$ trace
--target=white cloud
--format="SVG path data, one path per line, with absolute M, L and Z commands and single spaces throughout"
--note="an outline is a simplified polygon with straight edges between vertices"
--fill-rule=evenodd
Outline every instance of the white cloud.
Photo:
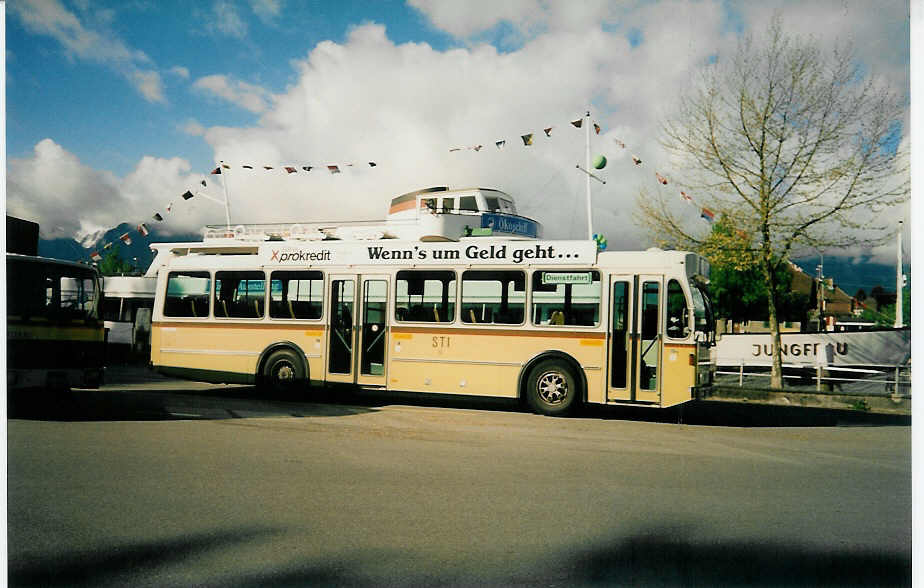
M 163 83 L 160 76 L 156 71 L 150 70 L 135 70 L 130 73 L 130 78 L 134 85 L 142 95 L 146 99 L 151 102 L 166 102 L 164 95 Z
M 181 131 L 189 135 L 194 136 L 204 136 L 206 129 L 202 124 L 195 120 L 190 119 L 184 124 L 180 128 Z
M 172 74 L 177 76 L 183 79 L 189 79 L 190 75 L 189 69 L 185 67 L 181 66 L 174 66 L 168 71 Z
M 237 80 L 233 80 L 224 75 L 210 75 L 199 79 L 192 85 L 197 89 L 218 97 L 247 110 L 258 114 L 266 111 L 273 100 L 272 94 L 261 87 Z
M 43 238 L 71 237 L 113 227 L 124 222 L 132 223 L 149 222 L 155 212 L 163 212 L 164 205 L 171 199 L 182 202 L 180 195 L 199 181 L 198 175 L 191 175 L 189 163 L 179 158 L 166 159 L 146 157 L 124 178 L 86 166 L 74 155 L 50 139 L 45 139 L 36 144 L 31 157 L 19 159 L 11 158 L 8 163 L 7 210 L 11 215 L 39 222 Z M 178 205 L 164 226 L 168 231 L 185 232 L 198 230 L 211 213 L 211 207 L 190 203 L 185 206 Z
M 356 26 L 342 43 L 323 41 L 294 63 L 296 81 L 280 95 L 222 74 L 198 79 L 195 88 L 260 115 L 259 123 L 248 128 L 208 127 L 190 119 L 182 128 L 187 134 L 203 136 L 218 159 L 236 164 L 222 179 L 229 182 L 233 222 L 286 222 L 383 218 L 391 196 L 431 185 L 495 187 L 512 193 L 524 214 L 540 219 L 551 238 L 585 238 L 584 177 L 574 166 L 584 160 L 584 132 L 568 125 L 590 105 L 604 132 L 593 136 L 593 153 L 605 154 L 610 162 L 600 173 L 608 184 L 593 183 L 595 231 L 606 234 L 611 249 L 639 249 L 648 245 L 647 237 L 631 218 L 640 188 L 672 190 L 654 182 L 655 171 L 672 176 L 670 163 L 657 141 L 660 121 L 710 56 L 734 50 L 737 40 L 723 2 L 717 0 L 622 4 L 599 2 L 491 2 L 455 15 L 461 4 L 418 1 L 414 3 L 437 27 L 470 39 L 504 21 L 523 34 L 522 45 L 506 54 L 485 43 L 441 51 L 422 43 L 394 44 L 380 25 Z M 133 204 L 146 197 L 148 208 L 129 206 L 125 211 L 150 216 L 150 207 L 175 199 L 200 178 L 172 160 L 143 161 L 129 177 L 120 179 L 77 166 L 67 168 L 79 187 L 94 180 Z M 39 158 L 26 160 L 10 162 L 10 179 L 18 206 L 35 205 L 58 218 L 61 204 L 53 205 L 56 192 L 28 174 Z M 891 25 L 876 16 L 877 7 L 859 2 L 847 5 L 849 17 L 837 16 L 834 26 L 854 34 L 860 51 Z M 763 5 L 786 7 L 786 18 L 798 23 L 822 18 L 813 4 L 769 2 L 741 8 L 740 20 L 759 34 L 772 12 Z M 189 201 L 183 226 L 223 222 L 223 209 L 199 198 Z M 868 58 L 868 64 L 880 63 L 896 79 L 907 78 L 907 62 Z M 96 225 L 120 215 L 94 210 L 90 198 L 81 209 Z M 319 166 L 310 173 L 287 174 L 277 168 L 284 164 Z M 323 165 L 357 163 L 337 176 L 325 172 Z M 210 176 L 208 189 L 220 198 L 223 193 L 217 176 Z M 524 147 L 518 136 L 534 132 L 534 146 Z M 449 147 L 479 145 L 485 148 L 449 153 Z M 634 47 L 626 35 L 636 29 L 643 40 Z M 638 154 L 646 163 L 632 166 L 629 155 Z M 507 139 L 505 149 L 495 149 L 494 140 Z M 900 12 L 892 3 L 884 9 L 890 15 Z M 264 164 L 278 167 L 271 172 L 258 169 Z M 622 140 L 628 147 L 620 150 L 613 139 Z M 242 170 L 241 164 L 255 165 L 256 171 Z M 550 139 L 542 131 L 554 125 Z M 699 213 L 689 206 L 694 223 Z
M 257 17 L 265 24 L 272 24 L 280 15 L 282 7 L 280 0 L 250 0 L 250 4 L 251 8 Z
M 435 27 L 463 39 L 493 28 L 502 22 L 506 22 L 522 32 L 529 32 L 547 20 L 547 8 L 541 0 L 506 0 L 499 2 L 492 0 L 471 0 L 467 2 L 446 2 L 438 0 L 409 0 L 409 4 L 424 14 Z
M 110 31 L 98 31 L 87 27 L 70 11 L 57 0 L 24 0 L 10 4 L 12 14 L 19 18 L 25 29 L 34 34 L 49 36 L 59 42 L 69 58 L 96 63 L 114 70 L 127 79 L 146 100 L 153 102 L 165 102 L 160 74 L 148 67 L 151 61 L 145 53 L 131 48 Z M 104 23 L 112 18 L 111 13 L 105 10 L 100 13 L 106 17 L 97 18 L 98 22 Z
M 240 39 L 244 38 L 247 34 L 247 27 L 246 23 L 240 16 L 234 5 L 223 0 L 217 0 L 212 7 L 212 12 L 206 22 L 206 28 L 213 34 Z

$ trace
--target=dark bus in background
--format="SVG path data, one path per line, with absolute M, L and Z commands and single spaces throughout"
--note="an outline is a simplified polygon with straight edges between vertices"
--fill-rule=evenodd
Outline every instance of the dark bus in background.
M 97 269 L 84 264 L 34 256 L 8 253 L 6 263 L 7 336 L 7 381 L 9 391 L 26 388 L 67 389 L 73 387 L 96 388 L 102 383 L 105 357 L 105 330 L 99 315 L 102 282 Z

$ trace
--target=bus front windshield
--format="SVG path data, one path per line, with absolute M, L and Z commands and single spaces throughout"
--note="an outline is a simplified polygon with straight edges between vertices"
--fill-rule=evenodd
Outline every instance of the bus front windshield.
M 100 295 L 100 282 L 94 270 L 49 262 L 17 260 L 7 260 L 7 318 L 19 320 L 42 319 L 53 321 L 81 321 L 98 319 L 98 307 Z
M 691 287 L 694 308 L 695 326 L 695 330 L 697 337 L 709 342 L 715 342 L 715 319 L 712 308 L 711 302 L 706 291 L 698 284 L 694 282 Z

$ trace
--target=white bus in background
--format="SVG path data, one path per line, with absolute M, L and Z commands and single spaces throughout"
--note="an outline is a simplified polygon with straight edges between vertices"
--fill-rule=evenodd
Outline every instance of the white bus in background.
M 108 354 L 110 359 L 124 358 L 133 353 L 147 354 L 150 344 L 151 319 L 155 292 L 156 278 L 137 276 L 104 276 L 103 281 L 102 317 L 108 333 Z

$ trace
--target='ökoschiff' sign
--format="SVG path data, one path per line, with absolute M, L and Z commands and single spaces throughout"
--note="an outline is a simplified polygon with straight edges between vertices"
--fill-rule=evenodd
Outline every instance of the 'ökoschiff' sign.
M 593 263 L 596 258 L 596 244 L 591 241 L 497 241 L 480 243 L 462 242 L 419 243 L 399 242 L 390 243 L 386 241 L 340 243 L 314 242 L 296 245 L 271 243 L 261 247 L 261 257 L 266 265 L 294 266 L 343 265 L 383 265 L 387 264 L 426 265 L 450 264 L 454 263 L 494 265 L 505 264 L 521 265 Z

